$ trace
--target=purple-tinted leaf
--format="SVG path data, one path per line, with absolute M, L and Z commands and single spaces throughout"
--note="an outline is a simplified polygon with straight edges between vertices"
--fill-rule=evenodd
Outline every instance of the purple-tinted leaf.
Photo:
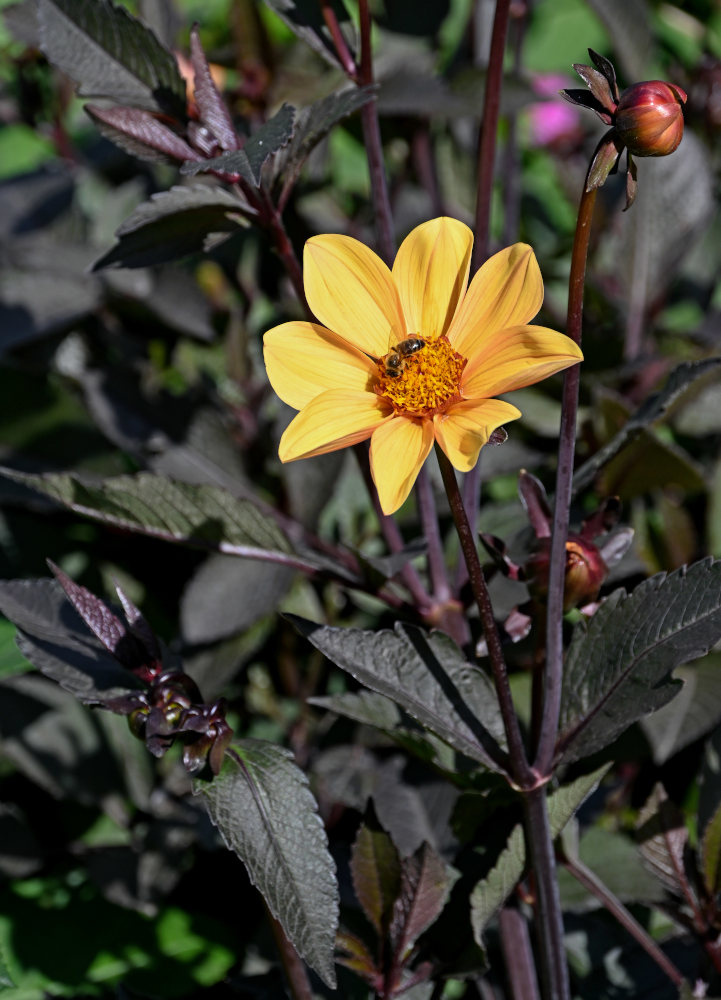
M 573 64 L 573 67 L 587 85 L 591 93 L 596 100 L 603 108 L 607 112 L 611 115 L 615 112 L 615 101 L 609 84 L 605 76 L 597 70 L 583 64 Z
M 183 174 L 194 175 L 201 172 L 215 172 L 227 175 L 236 175 L 255 187 L 259 187 L 261 182 L 261 168 L 267 159 L 287 144 L 291 140 L 294 130 L 295 108 L 285 103 L 276 114 L 249 137 L 242 148 L 227 152 L 217 157 L 196 163 L 187 163 L 180 169 Z
M 658 782 L 638 815 L 636 833 L 642 856 L 649 867 L 672 893 L 679 895 L 685 895 L 690 891 L 684 863 L 684 854 L 688 838 L 688 833 L 682 814 L 668 797 L 662 785 Z
M 596 99 L 592 94 L 585 90 L 573 88 L 559 90 L 559 95 L 564 99 L 569 102 L 585 109 L 594 111 L 603 122 L 608 125 L 612 125 L 612 117 Z
M 18 580 L 0 582 L 0 611 L 20 629 L 17 641 L 21 652 L 35 667 L 85 703 L 112 706 L 113 701 L 144 688 L 91 633 L 71 605 L 59 584 L 49 580 Z
M 147 160 L 165 162 L 185 161 L 200 158 L 197 152 L 188 145 L 185 140 L 151 113 L 141 109 L 120 106 L 104 108 L 87 104 L 85 110 L 97 125 L 100 132 L 127 152 Z
M 372 806 L 369 806 L 363 823 L 358 832 L 352 848 L 350 867 L 355 894 L 366 916 L 380 938 L 388 932 L 394 904 L 399 892 L 401 881 L 401 862 L 397 849 L 387 832 L 380 826 Z
M 244 200 L 219 187 L 174 187 L 154 195 L 149 200 L 141 204 L 117 231 L 118 243 L 94 264 L 93 271 L 111 266 L 130 267 L 143 267 L 181 258 L 203 250 L 214 235 L 221 233 L 233 233 L 246 224 L 244 218 L 255 211 Z
M 314 0 L 265 0 L 268 7 L 275 12 L 298 37 L 336 68 L 342 69 L 331 35 L 323 17 L 321 4 Z M 342 0 L 330 0 L 329 5 L 339 24 L 347 45 L 352 53 L 356 47 L 353 26 Z
M 623 211 L 628 210 L 633 204 L 636 198 L 638 190 L 637 171 L 637 167 L 634 159 L 629 151 L 627 151 L 626 193 L 626 202 Z
M 247 739 L 236 744 L 221 773 L 210 782 L 195 781 L 194 792 L 203 796 L 212 820 L 219 829 L 228 847 L 240 857 L 271 911 L 298 952 L 332 988 L 336 985 L 333 955 L 338 918 L 338 894 L 334 864 L 327 847 L 327 838 L 305 775 L 297 766 L 287 750 L 263 741 Z
M 591 191 L 600 187 L 604 184 L 610 174 L 617 166 L 623 147 L 612 128 L 601 140 L 595 151 L 586 181 L 586 190 Z
M 150 657 L 158 661 L 162 661 L 162 652 L 158 640 L 149 624 L 140 611 L 125 593 L 116 581 L 115 588 L 123 609 L 130 630 Z
M 107 98 L 120 104 L 164 112 L 181 119 L 185 116 L 186 99 L 185 86 L 173 54 L 160 43 L 155 35 L 123 7 L 114 5 L 110 0 L 39 0 L 38 11 L 42 47 L 50 62 L 57 66 L 77 83 L 79 96 Z
M 190 42 L 191 59 L 194 75 L 194 95 L 202 124 L 212 132 L 224 150 L 234 150 L 238 148 L 238 138 L 229 112 L 212 78 L 208 62 L 201 44 L 197 24 L 191 29 Z
M 365 685 L 396 702 L 421 724 L 458 751 L 494 770 L 492 754 L 503 736 L 497 700 L 490 682 L 485 673 L 467 662 L 462 653 L 449 637 L 439 632 L 427 635 L 421 630 L 398 623 L 394 631 L 384 630 L 378 632 L 326 627 L 289 615 L 294 625 L 322 653 Z
M 540 481 L 530 473 L 523 469 L 519 472 L 519 495 L 532 527 L 537 538 L 551 537 L 550 527 L 552 516 L 545 489 Z
M 132 670 L 141 666 L 147 657 L 136 639 L 129 631 L 127 625 L 114 615 L 102 601 L 85 588 L 77 584 L 53 563 L 48 561 L 51 570 L 63 589 L 69 600 L 88 627 L 108 650 L 126 667 Z
M 589 55 L 595 65 L 605 78 L 609 85 L 613 99 L 618 100 L 619 94 L 614 66 L 606 57 L 589 48 Z
M 382 987 L 383 973 L 376 968 L 375 961 L 366 944 L 355 935 L 345 931 L 339 931 L 336 940 L 336 949 L 347 954 L 335 957 L 337 963 L 355 972 L 373 987 Z
M 407 960 L 417 939 L 439 916 L 447 900 L 450 884 L 445 864 L 426 842 L 410 857 L 403 860 L 401 867 L 401 888 L 394 905 L 390 933 L 391 943 L 395 960 L 400 965 Z
M 643 582 L 629 596 L 622 590 L 615 591 L 601 606 L 586 628 L 578 626 L 569 650 L 564 675 L 560 749 L 566 760 L 576 760 L 608 745 L 635 721 L 670 701 L 678 691 L 681 683 L 670 676 L 674 668 L 703 656 L 721 637 L 721 562 L 706 559 L 668 575 L 661 573 Z

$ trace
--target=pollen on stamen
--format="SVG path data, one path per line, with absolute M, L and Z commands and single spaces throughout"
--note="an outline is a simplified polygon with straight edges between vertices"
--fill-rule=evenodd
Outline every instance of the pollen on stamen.
M 427 418 L 444 411 L 450 403 L 460 398 L 460 379 L 467 360 L 455 351 L 445 336 L 427 343 L 422 349 L 404 359 L 401 373 L 395 377 L 388 375 L 382 361 L 378 362 L 378 377 L 375 390 L 378 394 L 388 399 L 397 413 Z

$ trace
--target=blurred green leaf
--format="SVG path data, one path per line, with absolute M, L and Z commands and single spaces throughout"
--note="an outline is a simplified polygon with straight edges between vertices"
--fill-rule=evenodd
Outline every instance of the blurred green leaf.
M 721 637 L 721 563 L 707 559 L 669 575 L 659 574 L 643 582 L 628 596 L 624 590 L 618 590 L 608 597 L 586 627 L 578 625 L 568 653 L 564 675 L 559 752 L 565 761 L 578 760 L 608 745 L 635 721 L 665 704 L 678 692 L 681 682 L 670 677 L 674 668 L 704 655 Z
M 186 105 L 185 85 L 173 54 L 160 43 L 155 35 L 123 7 L 116 6 L 109 0 L 38 0 L 38 11 L 42 47 L 49 60 L 60 68 L 78 84 L 78 94 L 83 97 L 101 97 L 140 108 L 162 111 L 176 117 L 184 118 Z
M 674 671 L 674 678 L 682 681 L 683 686 L 673 701 L 640 720 L 640 725 L 650 745 L 654 762 L 660 766 L 680 750 L 704 735 L 721 721 L 721 654 L 712 652 L 695 664 L 681 666 Z
M 233 746 L 233 759 L 227 760 L 220 775 L 210 782 L 195 781 L 194 793 L 202 796 L 227 845 L 243 862 L 253 883 L 258 887 L 270 909 L 299 953 L 330 987 L 336 987 L 333 954 L 338 918 L 338 892 L 333 861 L 328 851 L 326 835 L 305 775 L 295 764 L 289 751 L 265 742 L 245 740 Z

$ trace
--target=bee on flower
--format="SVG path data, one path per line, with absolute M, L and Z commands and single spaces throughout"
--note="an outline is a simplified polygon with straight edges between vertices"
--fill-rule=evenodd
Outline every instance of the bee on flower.
M 458 220 L 442 217 L 416 227 L 403 242 L 391 270 L 374 252 L 357 240 L 343 235 L 319 235 L 307 241 L 304 252 L 304 287 L 309 307 L 319 322 L 291 321 L 272 328 L 264 335 L 264 357 L 270 383 L 280 398 L 299 411 L 280 439 L 279 455 L 283 463 L 329 452 L 370 439 L 370 467 L 384 514 L 394 513 L 405 501 L 435 441 L 458 471 L 467 472 L 476 464 L 480 450 L 496 429 L 522 415 L 513 404 L 494 397 L 533 384 L 582 360 L 581 349 L 569 338 L 554 330 L 529 324 L 542 305 L 543 283 L 532 248 L 518 243 L 489 258 L 468 284 L 473 237 L 470 229 Z

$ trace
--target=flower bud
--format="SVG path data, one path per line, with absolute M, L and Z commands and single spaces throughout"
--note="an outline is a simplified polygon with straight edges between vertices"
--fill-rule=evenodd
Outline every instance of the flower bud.
M 686 93 L 679 87 L 660 81 L 647 81 L 634 84 L 621 94 L 615 113 L 615 131 L 630 153 L 640 156 L 662 156 L 672 153 L 678 146 L 683 135 L 684 124 L 682 108 L 687 99 Z
M 596 544 L 577 535 L 571 535 L 566 543 L 566 557 L 564 595 L 564 611 L 595 600 L 608 571 Z M 550 547 L 550 539 L 540 539 L 539 549 L 531 558 L 525 566 L 529 589 L 536 599 L 545 602 L 548 591 L 548 582 Z

